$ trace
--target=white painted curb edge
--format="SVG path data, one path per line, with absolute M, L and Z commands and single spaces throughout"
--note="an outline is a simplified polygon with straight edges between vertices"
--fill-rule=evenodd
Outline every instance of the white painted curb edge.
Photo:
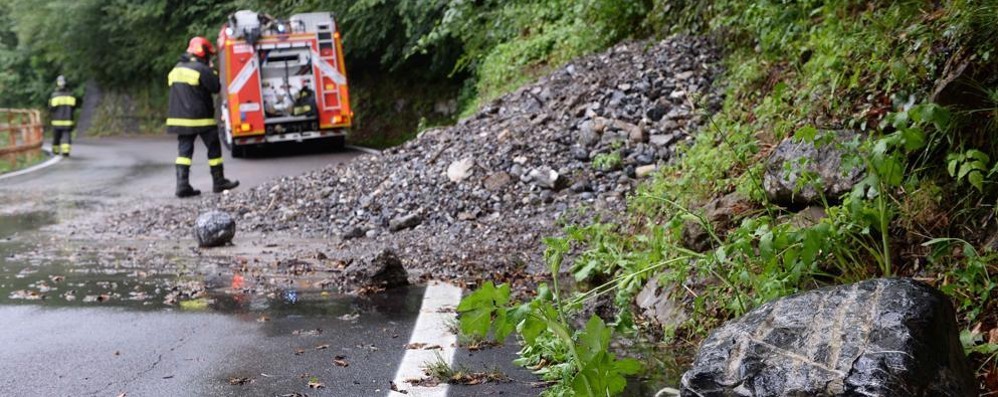
M 344 147 L 348 149 L 355 150 L 374 155 L 381 155 L 382 151 L 380 150 L 352 145 L 345 145 Z
M 51 156 L 53 157 L 44 162 L 25 169 L 9 173 L 0 174 L 0 180 L 2 180 L 15 177 L 33 172 L 43 169 L 58 163 L 64 158 L 61 156 Z M 52 154 L 50 149 L 43 148 L 43 152 L 44 151 L 50 155 Z
M 449 366 L 453 364 L 457 348 L 457 335 L 450 331 L 450 324 L 458 319 L 455 310 L 462 298 L 462 288 L 446 283 L 435 282 L 427 285 L 419 315 L 414 326 L 410 340 L 410 344 L 418 343 L 437 347 L 429 350 L 415 349 L 407 349 L 396 373 L 393 381 L 398 389 L 406 391 L 404 393 L 389 391 L 385 397 L 393 397 L 408 393 L 408 397 L 447 397 L 448 383 L 442 383 L 434 387 L 420 387 L 409 384 L 407 380 L 423 378 L 423 365 L 441 360 Z

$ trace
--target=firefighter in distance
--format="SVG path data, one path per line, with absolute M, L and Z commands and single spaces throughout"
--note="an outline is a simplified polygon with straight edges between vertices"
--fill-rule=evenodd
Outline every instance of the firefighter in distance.
M 227 180 L 224 176 L 222 152 L 217 125 L 214 115 L 214 101 L 212 95 L 218 93 L 220 89 L 219 79 L 210 62 L 210 56 L 216 53 L 211 43 L 205 37 L 194 37 L 190 41 L 186 52 L 169 74 L 168 81 L 170 88 L 167 127 L 167 132 L 178 136 L 178 156 L 175 161 L 177 179 L 176 196 L 181 198 L 200 195 L 200 191 L 193 188 L 189 182 L 189 175 L 194 149 L 195 141 L 199 136 L 207 148 L 208 162 L 213 182 L 213 192 L 218 193 L 237 187 L 240 182 Z
M 75 109 L 77 105 L 77 100 L 67 88 L 66 80 L 64 76 L 60 75 L 57 79 L 56 84 L 57 87 L 49 100 L 49 104 L 51 123 L 53 130 L 53 139 L 52 150 L 53 154 L 58 155 L 69 156 L 71 149 L 71 136 L 74 126 L 74 122 L 73 118 Z

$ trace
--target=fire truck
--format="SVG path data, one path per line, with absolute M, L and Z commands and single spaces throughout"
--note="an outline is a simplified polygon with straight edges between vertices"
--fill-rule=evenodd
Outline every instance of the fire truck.
M 222 28 L 217 38 L 219 75 L 222 87 L 219 100 L 221 138 L 235 157 L 245 157 L 253 148 L 270 143 L 289 141 L 322 140 L 341 148 L 353 120 L 340 34 L 332 14 L 328 12 L 296 14 L 284 21 L 262 13 L 245 10 L 232 14 Z

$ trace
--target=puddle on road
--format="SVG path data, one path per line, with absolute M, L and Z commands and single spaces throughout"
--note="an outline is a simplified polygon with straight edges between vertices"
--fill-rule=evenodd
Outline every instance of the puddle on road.
M 0 215 L 0 241 L 12 238 L 16 234 L 33 231 L 56 222 L 56 217 L 54 213 L 50 212 L 28 212 L 23 213 L 4 215 Z M 0 249 L 0 253 L 6 252 Z
M 643 342 L 633 346 L 633 351 L 639 352 L 645 370 L 643 374 L 635 377 L 628 378 L 627 386 L 620 397 L 672 396 L 667 393 L 657 394 L 666 388 L 679 389 L 680 379 L 687 366 L 693 352 L 679 352 L 669 349 L 664 346 Z
M 363 313 L 408 314 L 418 312 L 423 288 L 405 288 L 371 297 L 358 297 L 318 290 L 313 286 L 301 289 L 292 284 L 262 292 L 252 292 L 251 275 L 229 269 L 224 260 L 182 254 L 149 256 L 133 255 L 142 248 L 122 247 L 109 254 L 107 249 L 90 249 L 77 243 L 61 244 L 52 237 L 35 231 L 58 220 L 53 212 L 33 212 L 13 215 L 0 215 L 0 305 L 39 305 L 47 307 L 121 307 L 142 311 L 161 310 L 216 312 L 251 317 L 263 321 L 270 316 L 323 316 L 348 317 Z M 143 263 L 135 258 L 145 258 Z

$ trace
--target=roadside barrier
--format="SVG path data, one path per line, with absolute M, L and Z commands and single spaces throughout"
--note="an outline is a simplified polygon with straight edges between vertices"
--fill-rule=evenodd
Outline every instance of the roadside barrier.
M 42 146 L 44 139 L 43 135 L 44 127 L 39 110 L 29 109 L 0 109 L 0 156 L 10 155 L 38 149 Z

